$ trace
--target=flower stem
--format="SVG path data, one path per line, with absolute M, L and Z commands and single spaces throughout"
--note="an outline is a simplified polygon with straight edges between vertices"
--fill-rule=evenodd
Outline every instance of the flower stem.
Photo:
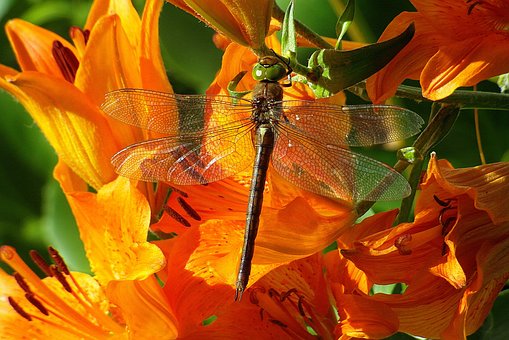
M 461 107 L 462 109 L 471 108 L 491 109 L 500 110 L 509 110 L 509 94 L 496 93 L 477 91 L 476 92 L 463 90 L 456 90 L 453 94 L 435 102 L 442 104 L 455 105 Z M 431 101 L 423 96 L 422 97 L 421 88 L 404 85 L 400 85 L 397 90 L 395 96 L 405 98 L 412 99 L 416 101 Z

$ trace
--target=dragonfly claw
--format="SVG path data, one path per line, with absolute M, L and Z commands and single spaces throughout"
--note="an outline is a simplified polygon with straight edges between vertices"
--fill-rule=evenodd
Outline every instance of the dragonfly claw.
M 240 302 L 242 298 L 242 297 L 245 287 L 239 282 L 238 281 L 235 293 L 234 300 Z

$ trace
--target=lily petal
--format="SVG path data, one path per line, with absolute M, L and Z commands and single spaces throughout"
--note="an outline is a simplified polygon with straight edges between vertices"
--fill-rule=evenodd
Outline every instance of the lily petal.
M 509 72 L 509 66 L 505 59 L 501 57 L 509 54 L 509 33 L 505 32 L 503 33 L 486 35 L 481 39 L 477 37 L 470 38 L 454 44 L 449 44 L 447 48 L 441 49 L 430 59 L 424 68 L 421 75 L 421 85 L 423 89 L 423 96 L 432 100 L 439 100 L 444 98 L 451 94 L 456 89 L 461 86 L 472 86 L 483 80 L 502 74 Z
M 118 177 L 115 181 L 102 187 L 97 194 L 85 192 L 66 193 L 68 200 L 79 227 L 80 232 L 91 267 L 100 283 L 104 285 L 112 280 L 132 280 L 143 279 L 161 269 L 165 262 L 163 255 L 157 246 L 151 244 L 146 241 L 150 219 L 150 208 L 145 198 L 126 178 Z
M 52 49 L 54 41 L 59 41 L 64 47 L 76 54 L 75 48 L 64 39 L 54 33 L 20 19 L 13 19 L 8 22 L 6 26 L 6 32 L 19 64 L 23 71 L 36 71 L 64 79 L 60 69 L 52 53 Z
M 110 162 L 110 158 L 118 148 L 115 143 L 110 140 L 112 133 L 97 107 L 90 102 L 87 97 L 67 81 L 35 72 L 23 72 L 14 77 L 10 76 L 0 75 L 0 86 L 20 101 L 34 119 L 61 159 L 67 164 L 82 178 L 94 188 L 99 188 L 116 177 Z

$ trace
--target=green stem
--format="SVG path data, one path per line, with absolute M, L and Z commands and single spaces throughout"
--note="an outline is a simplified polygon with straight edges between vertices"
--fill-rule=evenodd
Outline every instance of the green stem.
M 424 162 L 423 163 L 423 159 L 416 159 L 412 165 L 412 169 L 408 181 L 412 190 L 410 195 L 403 199 L 398 216 L 395 222 L 397 224 L 404 222 L 411 222 L 411 217 L 410 217 L 414 199 L 416 194 L 417 187 L 419 183 Z
M 314 32 L 309 28 L 296 19 L 295 22 L 295 28 L 297 33 L 313 45 L 318 48 L 323 49 L 332 49 L 335 48 L 326 41 L 319 35 Z M 274 18 L 281 22 L 283 22 L 285 12 L 279 7 L 274 3 L 272 14 Z
M 509 110 L 509 94 L 476 91 L 456 90 L 453 94 L 443 99 L 434 102 L 441 104 L 454 105 L 464 108 L 476 108 L 502 110 Z M 404 85 L 400 85 L 394 96 L 411 99 L 417 101 L 431 101 L 423 96 L 422 97 L 421 88 Z

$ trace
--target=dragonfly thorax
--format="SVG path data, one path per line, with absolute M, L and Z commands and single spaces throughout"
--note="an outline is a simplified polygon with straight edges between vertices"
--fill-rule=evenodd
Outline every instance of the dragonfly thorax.
M 276 82 L 262 81 L 257 84 L 253 90 L 252 103 L 253 110 L 252 119 L 258 124 L 267 124 L 279 119 L 281 115 L 281 103 L 283 96 L 283 90 L 280 84 Z

